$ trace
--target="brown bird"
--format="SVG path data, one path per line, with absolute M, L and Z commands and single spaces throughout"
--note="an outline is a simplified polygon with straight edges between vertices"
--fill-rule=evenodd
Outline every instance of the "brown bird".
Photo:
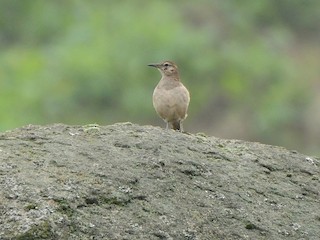
M 157 113 L 166 123 L 166 129 L 170 128 L 169 127 L 169 123 L 171 124 L 173 129 L 182 132 L 183 130 L 182 122 L 187 116 L 187 112 L 190 100 L 190 96 L 188 91 L 186 87 L 181 83 L 177 65 L 171 61 L 163 61 L 165 62 L 154 64 L 148 64 L 148 66 L 156 67 L 160 72 L 162 77 L 158 84 L 154 90 L 153 95 L 153 105 Z

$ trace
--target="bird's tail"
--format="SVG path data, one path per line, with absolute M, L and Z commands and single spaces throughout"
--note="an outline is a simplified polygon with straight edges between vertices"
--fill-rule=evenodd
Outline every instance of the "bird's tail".
M 175 121 L 177 122 L 173 122 L 172 125 L 174 130 L 182 131 L 182 126 L 181 121 Z

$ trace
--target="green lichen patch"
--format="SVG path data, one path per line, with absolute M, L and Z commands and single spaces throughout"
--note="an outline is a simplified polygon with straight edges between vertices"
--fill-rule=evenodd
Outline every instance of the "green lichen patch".
M 14 238 L 14 239 L 19 240 L 29 240 L 48 239 L 57 239 L 57 237 L 53 231 L 51 226 L 49 222 L 48 221 L 42 222 L 44 223 L 34 225 L 26 232 Z
M 37 204 L 33 203 L 30 203 L 28 204 L 23 208 L 27 211 L 38 209 L 36 208 L 38 207 Z
M 68 216 L 69 217 L 71 217 L 75 212 L 75 211 L 70 205 L 67 200 L 63 199 L 55 199 L 55 202 L 59 203 L 58 204 L 57 211 L 58 211 Z
M 131 199 L 130 198 L 126 198 L 120 197 L 113 196 L 109 197 L 103 197 L 102 200 L 105 204 L 120 206 L 122 206 L 122 207 L 127 205 L 127 204 L 131 202 Z

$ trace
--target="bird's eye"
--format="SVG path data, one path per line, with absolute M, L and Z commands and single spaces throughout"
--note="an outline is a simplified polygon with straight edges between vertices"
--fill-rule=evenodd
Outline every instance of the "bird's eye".
M 164 66 L 167 67 L 170 65 L 167 63 L 165 63 Z

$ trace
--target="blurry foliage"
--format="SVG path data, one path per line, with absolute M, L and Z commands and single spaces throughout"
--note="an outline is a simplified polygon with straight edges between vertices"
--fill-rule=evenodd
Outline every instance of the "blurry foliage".
M 143 124 L 161 124 L 152 107 L 152 92 L 160 77 L 159 73 L 147 67 L 148 63 L 170 59 L 178 63 L 183 81 L 191 91 L 192 100 L 186 127 L 190 131 L 203 131 L 221 137 L 241 138 L 282 145 L 319 153 L 319 129 L 308 129 L 306 113 L 313 102 L 313 94 L 319 94 L 314 88 L 319 80 L 319 42 L 320 2 L 315 0 L 295 1 L 290 0 L 230 1 L 217 0 L 183 1 L 90 1 L 61 0 L 53 1 L 36 1 L 2 0 L 0 4 L 0 114 L 0 131 L 30 123 L 41 124 L 60 122 L 71 124 L 84 124 L 90 122 L 108 124 L 117 121 L 131 121 Z M 320 120 L 319 113 L 314 120 Z

